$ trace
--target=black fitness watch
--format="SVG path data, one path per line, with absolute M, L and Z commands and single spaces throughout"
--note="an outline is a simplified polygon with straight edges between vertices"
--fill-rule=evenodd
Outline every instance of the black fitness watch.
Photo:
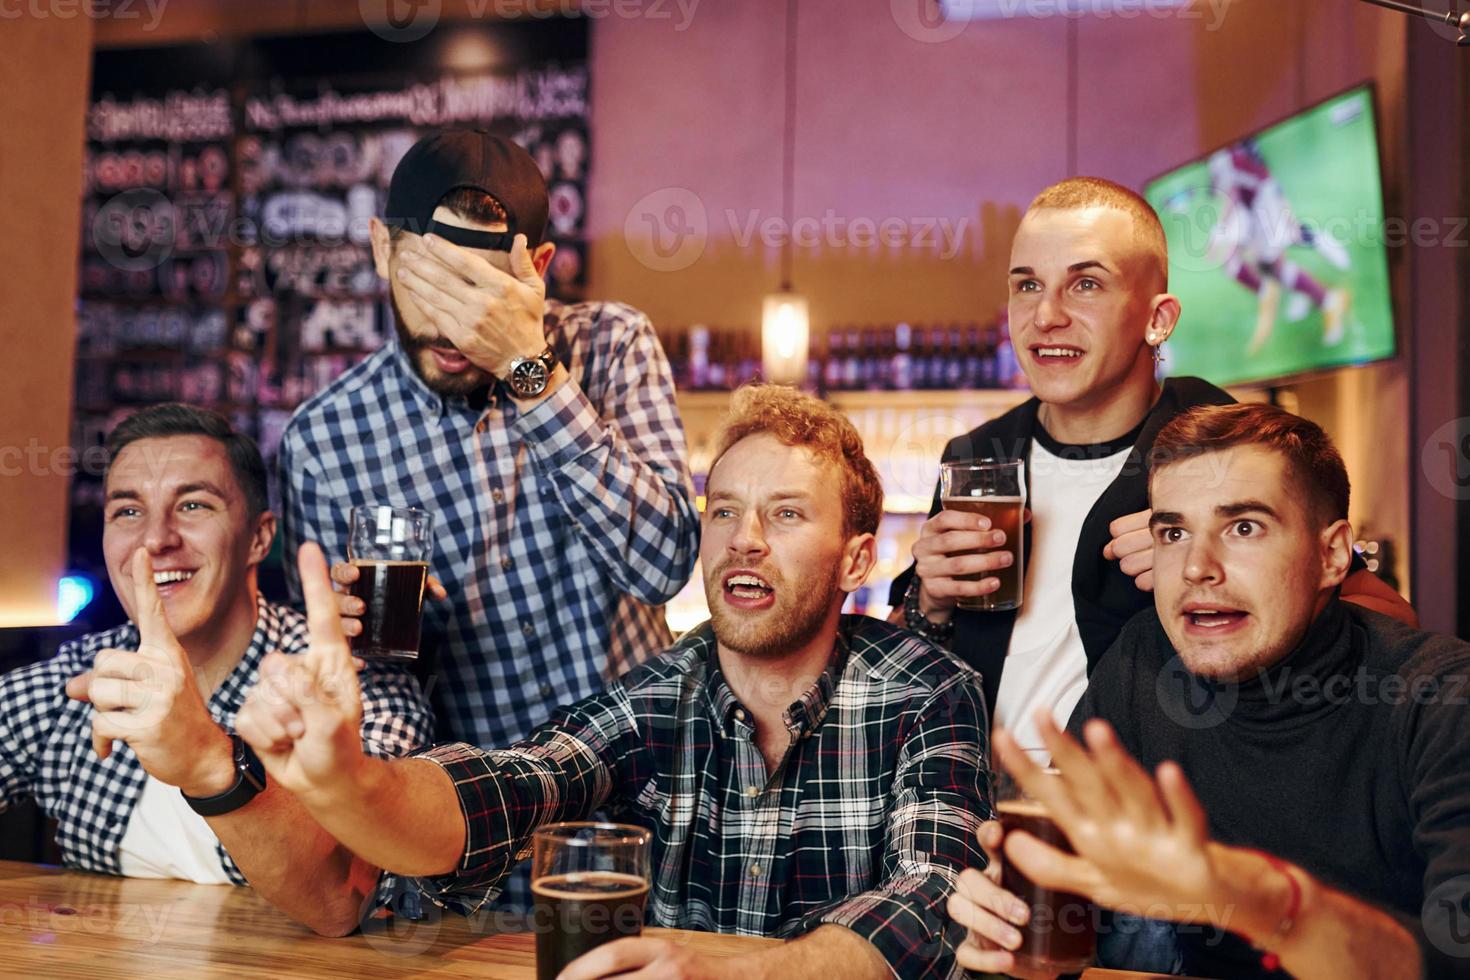
M 213 796 L 198 798 L 183 794 L 184 799 L 195 812 L 205 817 L 220 816 L 241 808 L 266 788 L 266 773 L 263 765 L 254 752 L 237 733 L 229 733 L 233 746 L 233 760 L 236 777 L 235 783 L 224 792 Z

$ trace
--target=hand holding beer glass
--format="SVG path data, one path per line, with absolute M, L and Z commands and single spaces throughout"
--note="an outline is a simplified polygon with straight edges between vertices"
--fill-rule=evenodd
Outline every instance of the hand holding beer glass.
M 941 512 L 927 523 L 914 549 L 917 571 L 927 596 L 942 603 L 953 602 L 958 608 L 980 610 L 1010 610 L 1022 605 L 1023 563 L 1022 527 L 1025 498 L 1024 464 L 1020 461 L 978 460 L 941 464 Z M 979 595 L 974 584 L 994 577 L 999 586 Z
M 1037 885 L 1002 855 L 1004 838 L 1020 830 L 1065 854 L 1075 853 L 1043 803 L 1031 797 L 1011 775 L 998 771 L 993 774 L 994 798 L 997 819 L 982 825 L 978 835 L 990 861 L 986 871 L 966 870 L 949 904 L 949 915 L 972 931 L 960 952 L 960 964 L 980 972 L 1002 972 L 1019 977 L 1048 977 L 1080 971 L 1093 962 L 1096 952 L 1096 910 L 1085 896 Z M 1018 749 L 1046 779 L 1061 779 L 1057 770 L 1045 768 L 1049 757 L 1045 749 Z
M 640 827 L 606 823 L 571 822 L 548 825 L 534 833 L 532 866 L 533 924 L 536 935 L 537 980 L 553 980 L 573 961 L 604 943 L 641 934 L 650 884 L 650 832 Z
M 352 651 L 357 657 L 415 661 L 419 655 L 421 614 L 432 542 L 433 515 L 421 509 L 373 505 L 352 507 L 348 556 L 355 575 L 348 584 L 349 595 L 362 602 L 361 630 L 350 638 Z

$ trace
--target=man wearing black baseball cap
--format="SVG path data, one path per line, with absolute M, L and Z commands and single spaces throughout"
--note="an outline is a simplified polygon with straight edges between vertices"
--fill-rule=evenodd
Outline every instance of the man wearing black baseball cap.
M 384 218 L 370 227 L 376 271 L 388 281 L 396 334 L 378 351 L 300 407 L 286 428 L 280 458 L 288 554 L 314 540 L 337 562 L 345 560 L 350 506 L 375 503 L 424 507 L 436 515 L 431 568 L 447 595 L 424 608 L 423 647 L 437 656 L 438 681 L 430 687 L 441 739 L 500 746 L 523 738 L 558 706 L 596 693 L 630 658 L 661 650 L 670 638 L 658 609 L 686 583 L 696 559 L 699 521 L 669 365 L 647 316 L 619 303 L 563 304 L 546 298 L 543 277 L 556 248 L 544 239 L 548 214 L 547 184 L 531 156 L 509 140 L 478 130 L 451 130 L 426 136 L 405 153 L 391 180 Z M 344 617 L 362 615 L 361 600 L 341 597 Z M 333 570 L 338 584 L 350 582 L 356 570 L 341 564 Z

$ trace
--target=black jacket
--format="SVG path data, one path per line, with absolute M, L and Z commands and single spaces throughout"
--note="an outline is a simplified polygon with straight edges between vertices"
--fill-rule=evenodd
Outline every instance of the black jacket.
M 1109 524 L 1118 518 L 1148 508 L 1147 456 L 1159 431 L 1176 416 L 1195 406 L 1232 404 L 1235 400 L 1226 392 L 1196 377 L 1166 379 L 1160 396 L 1150 410 L 1118 477 L 1104 490 L 1084 522 L 1073 565 L 1072 586 L 1077 626 L 1086 652 L 1089 673 L 1129 619 L 1140 610 L 1152 607 L 1152 595 L 1138 589 L 1133 579 L 1120 570 L 1118 562 L 1103 558 L 1103 549 L 1111 539 Z M 1016 617 L 1016 611 L 995 612 L 956 610 L 952 652 L 981 673 L 987 707 L 993 714 L 1002 671 Z M 942 462 L 987 458 L 1029 460 L 1040 401 L 1034 397 L 1005 414 L 948 443 Z M 914 570 L 912 565 L 892 585 L 889 605 L 900 605 Z M 1029 524 L 1024 533 L 1026 559 L 1032 553 Z M 930 516 L 940 509 L 937 488 Z

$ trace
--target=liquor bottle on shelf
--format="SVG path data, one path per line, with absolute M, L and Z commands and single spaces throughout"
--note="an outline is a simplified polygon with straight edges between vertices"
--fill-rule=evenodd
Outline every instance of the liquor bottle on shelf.
M 707 391 L 710 386 L 710 332 L 707 326 L 696 324 L 689 329 L 688 382 L 691 391 Z
M 962 375 L 959 387 L 970 390 L 982 387 L 981 381 L 983 352 L 981 335 L 977 326 L 971 322 L 965 329 L 963 335 L 964 354 Z
M 964 357 L 962 332 L 958 325 L 952 325 L 948 334 L 948 349 L 944 356 L 943 388 L 956 389 L 960 388 L 964 379 Z
M 747 328 L 738 335 L 740 354 L 734 388 L 763 376 L 759 342 L 752 331 Z
M 688 371 L 688 334 L 683 332 L 676 332 L 669 335 L 664 345 L 676 390 L 685 390 L 689 388 Z
M 884 369 L 882 354 L 882 344 L 879 330 L 871 327 L 863 331 L 864 347 L 859 388 L 869 391 L 881 390 L 883 386 Z
M 927 390 L 932 386 L 931 361 L 929 343 L 930 331 L 922 326 L 915 329 L 913 346 L 912 369 L 913 388 L 917 390 Z
M 912 337 L 912 332 L 909 324 L 901 322 L 894 327 L 894 341 L 890 372 L 890 388 L 897 390 L 908 390 L 914 387 L 913 360 L 910 352 Z
M 727 390 L 726 337 L 724 331 L 716 329 L 711 335 L 706 386 L 708 390 Z
M 999 331 L 993 323 L 984 330 L 979 387 L 986 389 L 994 389 L 998 387 L 998 366 L 997 362 L 999 342 Z
M 862 352 L 860 332 L 856 329 L 851 329 L 846 332 L 846 346 L 847 350 L 842 375 L 843 390 L 857 390 L 861 387 L 862 375 Z
M 820 395 L 824 386 L 823 370 L 826 354 L 825 355 L 826 336 L 819 337 L 815 331 L 809 334 L 809 346 L 806 379 L 802 390 Z
M 827 350 L 822 372 L 823 386 L 826 391 L 833 392 L 842 390 L 843 372 L 845 361 L 845 338 L 840 330 L 834 329 L 827 334 Z

